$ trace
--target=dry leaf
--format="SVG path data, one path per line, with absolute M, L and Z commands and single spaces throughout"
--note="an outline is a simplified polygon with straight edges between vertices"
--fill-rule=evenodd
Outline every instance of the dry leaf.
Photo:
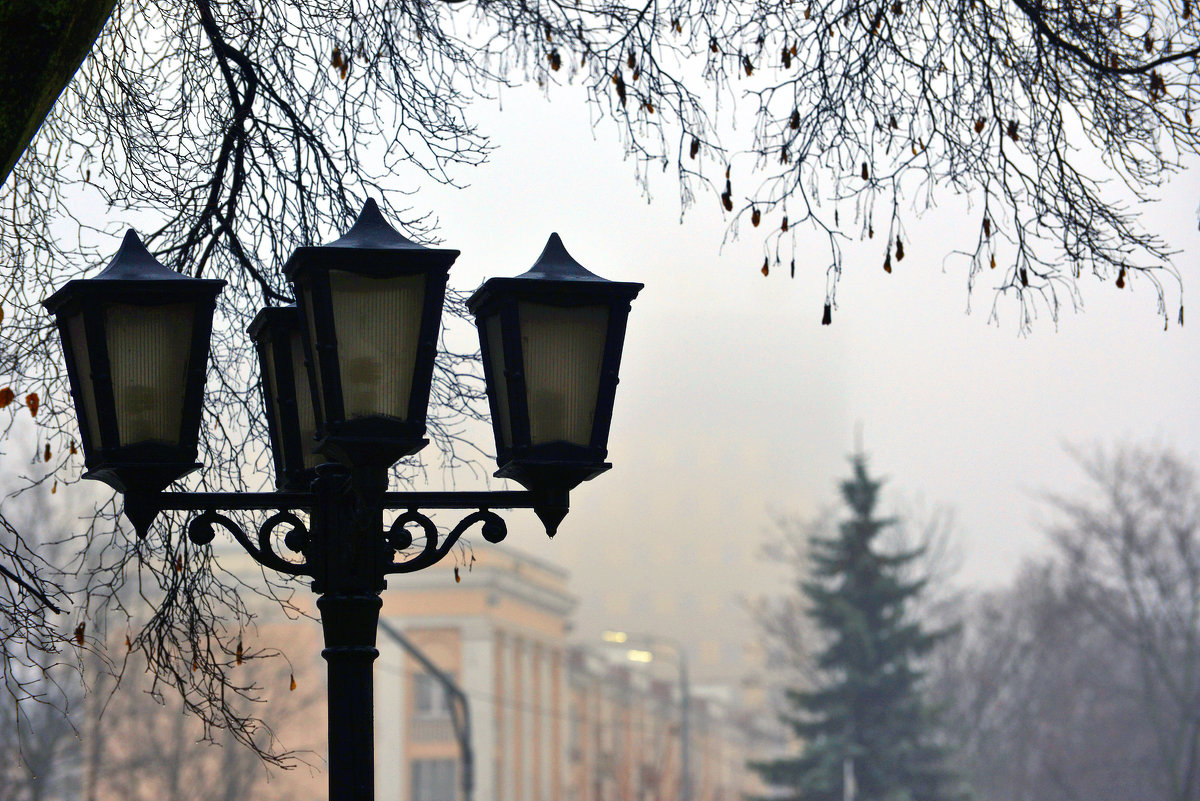
M 831 325 L 831 306 L 828 302 L 824 306 L 822 321 L 821 325 Z
M 76 626 L 74 633 L 74 637 L 77 644 L 81 646 L 84 644 L 84 640 L 86 627 L 86 623 L 82 621 Z
M 889 253 L 885 255 L 885 261 L 883 267 L 884 271 L 889 274 L 892 272 L 891 256 L 889 251 Z
M 52 456 L 50 445 L 47 443 L 44 448 L 43 457 L 46 462 L 50 461 Z
M 789 225 L 788 218 L 786 215 L 782 218 L 781 229 L 782 232 L 787 232 Z
M 758 227 L 760 223 L 761 219 L 761 215 L 760 211 L 756 208 L 752 208 L 751 220 L 753 227 Z
M 454 574 L 455 582 L 460 584 L 461 580 L 459 569 L 456 565 L 453 570 Z
M 25 401 L 26 405 L 30 412 L 31 416 L 36 416 L 38 411 L 40 402 L 38 394 L 36 393 L 31 393 L 26 396 Z
M 239 639 L 236 649 L 235 658 L 235 664 L 240 666 L 243 662 L 243 658 L 244 654 L 242 641 Z
M 693 160 L 696 158 L 700 150 L 700 142 L 697 138 L 693 138 L 690 148 L 690 156 Z
M 0 389 L 0 408 L 3 408 L 9 405 L 15 398 L 15 394 L 11 388 L 5 387 L 7 388 Z
M 896 257 L 897 261 L 903 260 L 905 255 L 903 243 L 899 235 L 898 234 L 896 241 Z
M 869 180 L 869 175 L 868 164 L 863 161 L 861 171 L 861 176 L 864 181 Z
M 986 237 L 990 238 L 991 230 L 991 224 L 989 218 L 985 217 L 982 224 L 984 233 Z
M 294 677 L 294 674 L 290 674 L 290 691 L 295 691 L 297 687 L 297 683 Z
M 769 272 L 769 266 L 768 259 L 764 257 L 764 261 L 761 270 L 761 272 L 764 277 L 768 276 Z

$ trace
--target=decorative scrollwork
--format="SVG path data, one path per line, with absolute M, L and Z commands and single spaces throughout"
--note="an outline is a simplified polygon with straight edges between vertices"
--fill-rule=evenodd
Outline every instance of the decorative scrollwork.
M 268 568 L 292 575 L 313 575 L 307 562 L 292 562 L 279 555 L 275 550 L 272 540 L 275 529 L 284 524 L 291 527 L 284 536 L 284 545 L 291 551 L 302 554 L 309 542 L 309 532 L 303 521 L 290 511 L 281 511 L 272 515 L 259 527 L 256 545 L 237 523 L 221 513 L 210 510 L 201 514 L 189 522 L 187 532 L 189 539 L 198 546 L 211 543 L 215 536 L 214 525 L 219 525 L 228 531 L 256 562 Z
M 399 553 L 412 546 L 413 536 L 406 527 L 412 523 L 421 527 L 424 544 L 421 551 L 411 558 L 389 564 L 385 570 L 386 573 L 408 573 L 417 571 L 435 564 L 447 555 L 465 531 L 476 523 L 482 523 L 481 534 L 487 542 L 498 543 L 507 536 L 507 527 L 502 517 L 487 509 L 481 509 L 464 518 L 439 542 L 437 527 L 429 517 L 412 508 L 396 518 L 385 535 L 387 543 L 393 552 Z

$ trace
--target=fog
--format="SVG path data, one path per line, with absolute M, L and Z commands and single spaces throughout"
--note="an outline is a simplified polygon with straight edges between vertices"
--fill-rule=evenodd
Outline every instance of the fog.
M 615 627 L 687 632 L 710 657 L 706 671 L 716 677 L 736 673 L 738 641 L 750 642 L 741 602 L 780 588 L 787 573 L 759 558 L 778 516 L 808 516 L 836 501 L 835 485 L 847 472 L 857 427 L 874 470 L 888 479 L 889 502 L 955 511 L 962 566 L 957 579 L 967 588 L 991 587 L 1009 579 L 1023 558 L 1043 550 L 1044 491 L 1070 491 L 1080 476 L 1064 444 L 1168 443 L 1194 460 L 1199 457 L 1200 332 L 1176 324 L 1178 287 L 1166 285 L 1170 327 L 1164 332 L 1153 288 L 1143 279 L 1122 291 L 1093 279 L 1082 280 L 1082 312 L 1064 308 L 1056 325 L 1044 308 L 1027 336 L 1020 333 L 1015 305 L 995 297 L 986 274 L 969 297 L 964 269 L 945 259 L 967 210 L 948 196 L 919 222 L 906 215 L 907 258 L 885 275 L 879 248 L 848 248 L 832 326 L 820 326 L 827 263 L 822 249 L 790 279 L 783 271 L 761 276 L 763 229 L 744 228 L 731 242 L 716 197 L 705 197 L 680 220 L 678 193 L 670 173 L 652 176 L 649 205 L 608 126 L 592 127 L 588 111 L 568 87 L 546 95 L 533 91 L 504 94 L 502 108 L 482 103 L 474 110 L 497 147 L 489 164 L 462 176 L 467 189 L 421 186 L 411 208 L 438 215 L 445 243 L 463 252 L 450 277 L 452 286 L 472 290 L 485 276 L 521 273 L 535 260 L 550 232 L 557 231 L 578 261 L 608 279 L 645 282 L 631 315 L 610 443 L 612 470 L 572 493 L 572 512 L 551 543 L 530 519 L 514 520 L 511 542 L 525 552 L 566 567 L 581 604 L 577 619 L 581 638 Z M 1146 223 L 1182 249 L 1175 263 L 1187 286 L 1197 279 L 1196 178 L 1184 172 L 1165 191 L 1166 201 L 1146 208 Z

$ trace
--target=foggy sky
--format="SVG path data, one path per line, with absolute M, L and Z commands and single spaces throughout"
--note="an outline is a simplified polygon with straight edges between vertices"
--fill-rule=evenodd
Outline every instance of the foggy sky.
M 572 493 L 573 510 L 552 544 L 525 518 L 512 526 L 516 547 L 569 568 L 585 628 L 655 626 L 654 609 L 692 602 L 698 631 L 712 615 L 729 626 L 737 600 L 779 586 L 780 573 L 756 558 L 776 514 L 806 516 L 835 499 L 835 481 L 846 475 L 857 423 L 874 470 L 889 478 L 889 489 L 925 506 L 950 505 L 957 513 L 964 564 L 960 581 L 977 588 L 1009 578 L 1022 558 L 1044 547 L 1038 523 L 1048 517 L 1038 493 L 1080 486 L 1080 478 L 1062 444 L 1171 443 L 1195 462 L 1200 455 L 1200 331 L 1175 325 L 1179 291 L 1168 284 L 1169 331 L 1155 314 L 1156 296 L 1144 279 L 1123 291 L 1092 279 L 1083 281 L 1084 313 L 1064 311 L 1057 328 L 1045 313 L 1029 336 L 1019 336 L 1015 307 L 1001 299 L 998 324 L 988 322 L 994 296 L 986 274 L 969 304 L 963 268 L 942 259 L 967 217 L 952 199 L 917 223 L 907 214 L 907 258 L 889 276 L 880 269 L 881 250 L 849 250 L 832 326 L 819 325 L 824 295 L 826 255 L 798 265 L 796 278 L 761 275 L 763 229 L 743 228 L 741 239 L 721 248 L 726 226 L 715 197 L 702 197 L 680 222 L 678 195 L 669 173 L 653 183 L 654 203 L 647 205 L 609 125 L 595 127 L 571 90 L 554 90 L 549 101 L 535 91 L 504 94 L 502 113 L 483 105 L 474 111 L 497 146 L 490 164 L 462 175 L 467 190 L 420 187 L 412 208 L 437 214 L 446 245 L 462 250 L 450 284 L 468 290 L 490 275 L 514 275 L 530 267 L 553 230 L 580 263 L 606 278 L 646 283 L 632 310 L 610 444 L 612 470 Z M 1167 191 L 1173 201 L 1150 208 L 1148 222 L 1183 250 L 1176 263 L 1187 284 L 1200 278 L 1191 260 L 1198 251 L 1195 174 L 1184 174 Z

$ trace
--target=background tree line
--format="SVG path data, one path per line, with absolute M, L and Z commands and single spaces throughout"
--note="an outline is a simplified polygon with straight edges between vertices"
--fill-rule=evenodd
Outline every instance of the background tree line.
M 1190 801 L 1200 794 L 1200 476 L 1195 465 L 1167 447 L 1124 447 L 1072 451 L 1086 483 L 1079 489 L 1046 494 L 1048 553 L 1026 561 L 1012 581 L 984 592 L 950 591 L 944 583 L 945 526 L 910 526 L 908 535 L 875 547 L 895 564 L 898 576 L 920 574 L 926 603 L 910 603 L 891 627 L 918 626 L 945 634 L 916 664 L 921 694 L 930 711 L 923 736 L 947 749 L 948 762 L 970 797 L 982 801 L 1129 801 Z M 822 621 L 820 595 L 803 592 L 762 605 L 758 611 L 778 667 L 790 672 L 783 707 L 789 721 L 800 711 L 809 733 L 839 714 L 804 703 L 844 683 L 827 658 L 829 645 L 848 636 Z M 810 537 L 828 537 L 828 516 L 809 527 L 790 527 L 781 554 L 808 575 Z M 824 786 L 810 784 L 810 776 L 773 786 L 783 799 L 843 798 L 846 782 L 831 773 Z M 896 773 L 894 797 L 921 801 L 948 796 L 919 787 Z M 821 740 L 802 744 L 801 754 L 821 755 Z M 914 553 L 931 557 L 914 566 Z

